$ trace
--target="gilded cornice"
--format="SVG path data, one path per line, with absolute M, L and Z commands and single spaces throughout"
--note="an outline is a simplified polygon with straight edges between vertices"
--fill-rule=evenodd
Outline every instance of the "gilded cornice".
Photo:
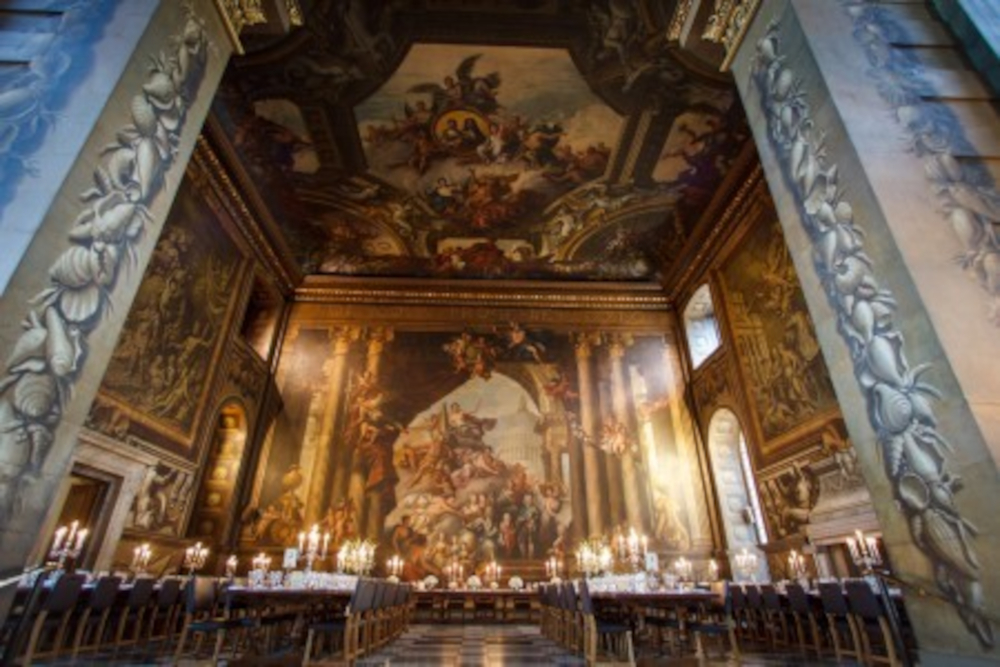
M 529 282 L 521 283 L 507 282 L 485 285 L 469 285 L 468 281 L 364 280 L 311 277 L 295 291 L 295 301 L 305 303 L 423 305 L 458 306 L 501 306 L 519 308 L 574 310 L 614 309 L 625 310 L 666 311 L 670 309 L 670 302 L 658 285 L 652 284 L 643 286 L 623 284 L 605 285 L 558 284 Z
M 239 36 L 244 27 L 265 23 L 267 19 L 262 4 L 262 0 L 215 0 L 215 5 L 224 24 L 228 35 L 237 54 L 243 54 L 244 50 Z
M 695 0 L 679 0 L 676 7 L 671 21 L 667 31 L 667 39 L 671 41 L 678 41 L 680 38 L 691 11 L 695 4 Z
M 708 21 L 708 26 L 703 34 L 703 39 L 713 42 L 721 43 L 725 49 L 726 54 L 720 66 L 720 71 L 727 71 L 734 58 L 761 3 L 761 0 L 716 0 L 714 12 Z
M 256 258 L 265 266 L 278 282 L 283 292 L 291 293 L 298 281 L 298 277 L 287 265 L 275 250 L 273 245 L 261 229 L 257 218 L 249 207 L 206 137 L 203 133 L 198 139 L 195 151 L 192 158 L 204 174 L 207 181 L 211 188 L 220 194 L 233 213 L 234 222 L 250 246 Z
M 693 276 L 705 270 L 711 258 L 721 247 L 723 234 L 731 229 L 758 197 L 762 198 L 769 197 L 762 166 L 757 162 L 720 215 L 716 217 L 704 237 L 698 240 L 697 250 L 693 256 L 680 258 L 680 264 L 684 269 L 671 281 L 668 302 L 674 304 L 683 290 L 687 289 Z

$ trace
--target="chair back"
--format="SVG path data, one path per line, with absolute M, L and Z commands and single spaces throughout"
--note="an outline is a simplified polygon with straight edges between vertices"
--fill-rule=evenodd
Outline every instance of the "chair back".
M 852 613 L 867 620 L 877 620 L 879 616 L 884 615 L 883 610 L 878 598 L 872 590 L 869 584 L 865 581 L 847 581 L 845 585 L 849 606 Z
M 745 587 L 746 597 L 748 606 L 752 609 L 757 610 L 763 609 L 763 599 L 759 587 L 753 583 Z
M 825 613 L 840 616 L 846 616 L 849 612 L 846 599 L 839 583 L 827 582 L 820 582 L 819 588 L 822 605 Z
M 359 580 L 356 604 L 351 609 L 351 613 L 360 613 L 369 611 L 373 607 L 376 591 L 374 582 L 367 579 Z
M 125 606 L 131 609 L 136 609 L 148 605 L 152 598 L 155 581 L 149 578 L 142 578 L 134 581 Z
M 217 590 L 215 582 L 212 578 L 203 576 L 195 576 L 188 581 L 186 588 L 186 612 L 190 614 L 195 614 L 199 612 L 210 611 L 214 608 L 217 600 Z
M 730 616 L 732 609 L 731 587 L 729 581 L 716 581 L 710 583 L 710 589 L 714 596 L 710 604 L 714 608 L 723 611 L 726 616 Z
M 180 596 L 181 588 L 180 586 L 181 582 L 177 579 L 165 579 L 160 582 L 160 587 L 156 595 L 156 606 L 160 609 L 165 609 L 174 605 Z
M 388 584 L 380 581 L 375 581 L 373 584 L 375 588 L 374 599 L 373 598 L 372 609 L 377 610 L 383 608 L 388 590 Z
M 394 598 L 392 604 L 395 607 L 401 606 L 405 604 L 407 595 L 407 586 L 398 584 L 394 586 Z
M 561 588 L 560 605 L 565 610 L 575 612 L 577 611 L 577 596 L 572 583 L 570 582 L 564 582 Z
M 800 584 L 792 583 L 786 584 L 786 593 L 791 611 L 797 614 L 807 614 L 811 612 L 808 595 L 804 589 Z
M 75 574 L 63 574 L 56 582 L 41 606 L 41 610 L 53 614 L 61 614 L 71 611 L 75 606 L 80 596 L 85 579 L 85 575 Z
M 765 584 L 760 586 L 760 593 L 763 599 L 764 608 L 770 611 L 780 612 L 782 607 L 780 598 L 774 586 L 769 584 Z
M 577 587 L 580 601 L 581 611 L 586 615 L 594 615 L 594 607 L 592 598 L 589 591 L 589 587 L 585 579 L 581 579 Z
M 729 588 L 732 606 L 734 611 L 744 611 L 747 607 L 747 603 L 746 596 L 742 588 L 738 584 L 727 582 Z
M 116 576 L 104 576 L 99 579 L 95 585 L 89 599 L 89 607 L 92 611 L 101 612 L 111 607 L 115 602 L 121 583 L 121 578 Z

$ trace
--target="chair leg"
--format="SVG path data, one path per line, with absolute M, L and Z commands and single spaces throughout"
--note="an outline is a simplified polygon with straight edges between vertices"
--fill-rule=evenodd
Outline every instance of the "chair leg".
M 76 662 L 80 647 L 85 637 L 85 633 L 91 612 L 91 608 L 86 608 L 78 622 L 76 630 L 73 637 L 73 642 L 71 654 L 71 661 Z
M 31 665 L 36 648 L 48 613 L 42 610 L 38 615 L 30 633 L 29 640 L 25 654 L 22 660 L 22 664 L 27 667 Z
M 183 652 L 183 650 L 187 637 L 189 631 L 190 617 L 186 617 L 177 645 L 174 656 L 173 664 L 176 666 Z
M 213 652 L 212 661 L 213 665 L 217 665 L 220 653 L 224 643 L 226 631 L 223 628 L 217 631 L 216 641 Z

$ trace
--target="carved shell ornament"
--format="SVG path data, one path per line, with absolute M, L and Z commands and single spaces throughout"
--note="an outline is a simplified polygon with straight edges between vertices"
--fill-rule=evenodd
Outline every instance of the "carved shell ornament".
M 960 162 L 954 155 L 969 156 L 974 151 L 964 134 L 962 124 L 949 108 L 939 104 L 925 104 L 924 99 L 934 88 L 923 75 L 925 67 L 913 49 L 893 48 L 893 43 L 911 43 L 902 27 L 882 7 L 853 5 L 846 8 L 853 22 L 855 39 L 863 49 L 872 67 L 866 74 L 876 82 L 879 95 L 893 111 L 892 117 L 904 133 L 909 150 L 922 159 L 926 176 L 940 204 L 942 214 L 954 232 L 962 248 L 955 262 L 969 273 L 991 297 L 988 317 L 1000 327 L 1000 194 L 989 172 L 982 163 L 965 159 Z
M 830 302 L 838 314 L 838 329 L 851 350 L 857 381 L 867 400 L 869 420 L 878 437 L 879 450 L 900 511 L 904 514 L 914 543 L 932 561 L 937 586 L 984 648 L 994 646 L 994 632 L 985 612 L 980 576 L 981 566 L 973 548 L 977 529 L 959 514 L 954 495 L 963 487 L 960 479 L 947 470 L 952 447 L 939 431 L 930 400 L 941 396 L 937 388 L 920 380 L 930 364 L 911 367 L 904 353 L 904 336 L 894 321 L 896 304 L 891 292 L 881 286 L 873 260 L 864 252 L 864 232 L 854 221 L 854 210 L 837 181 L 837 166 L 829 157 L 822 132 L 816 127 L 800 76 L 781 53 L 778 23 L 772 23 L 757 44 L 752 79 L 759 90 L 771 141 L 788 182 L 800 205 L 801 219 L 813 246 L 814 264 Z
M 93 175 L 94 186 L 81 194 L 82 210 L 67 231 L 71 245 L 48 268 L 49 286 L 32 299 L 20 338 L 15 342 L 0 380 L 0 457 L 17 472 L 10 476 L 0 476 L 0 515 L 5 523 L 20 509 L 17 499 L 38 475 L 49 453 L 63 410 L 86 360 L 86 338 L 96 330 L 112 304 L 113 291 L 123 264 L 136 265 L 136 244 L 152 221 L 147 207 L 161 191 L 166 173 L 173 166 L 186 115 L 204 76 L 210 43 L 203 23 L 188 5 L 185 26 L 170 40 L 167 50 L 151 58 L 148 76 L 130 105 L 131 122 L 118 130 L 115 142 L 103 149 Z

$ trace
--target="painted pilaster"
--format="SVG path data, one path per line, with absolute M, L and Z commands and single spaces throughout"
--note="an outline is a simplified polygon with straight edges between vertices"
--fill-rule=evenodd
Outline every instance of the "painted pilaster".
M 631 403 L 628 396 L 624 360 L 627 347 L 632 344 L 631 336 L 613 335 L 607 346 L 610 368 L 612 392 L 612 405 L 615 419 L 637 437 L 635 421 L 629 410 Z M 639 475 L 636 457 L 642 454 L 627 452 L 622 455 L 617 472 L 620 472 L 623 487 L 622 492 L 628 525 L 645 534 L 649 531 L 649 524 L 644 507 L 643 490 L 646 480 Z
M 331 330 L 331 357 L 326 361 L 327 387 L 327 396 L 324 410 L 319 442 L 311 462 L 304 461 L 302 468 L 310 478 L 303 485 L 308 490 L 305 500 L 305 520 L 308 527 L 318 522 L 325 512 L 329 494 L 328 490 L 335 485 L 331 477 L 332 462 L 338 453 L 337 445 L 342 443 L 335 437 L 335 429 L 344 399 L 347 370 L 347 358 L 353 343 L 358 338 L 359 332 L 354 328 L 346 327 Z
M 586 508 L 587 522 L 587 536 L 603 535 L 605 524 L 602 509 L 604 505 L 604 490 L 601 483 L 600 452 L 593 446 L 581 443 L 584 472 L 584 491 L 580 504 L 573 503 L 575 508 Z M 592 439 L 596 437 L 598 412 L 597 407 L 597 393 L 592 366 L 592 343 L 588 336 L 578 336 L 575 348 L 580 399 L 580 425 L 584 435 Z
M 206 2 L 159 3 L 150 14 L 151 3 L 119 3 L 128 20 L 122 28 L 130 35 L 143 34 L 133 49 L 117 35 L 107 35 L 116 50 L 106 62 L 98 58 L 88 78 L 110 77 L 118 83 L 94 97 L 86 84 L 79 89 L 93 108 L 103 109 L 99 120 L 81 124 L 67 123 L 73 133 L 87 138 L 54 195 L 31 200 L 32 210 L 45 212 L 6 287 L 0 306 L 0 347 L 7 356 L 0 379 L 0 539 L 0 571 L 23 566 L 38 530 L 51 510 L 58 487 L 68 469 L 77 440 L 158 237 L 230 53 L 230 45 L 214 8 Z M 101 70 L 117 62 L 118 74 Z M 5 614 L 6 602 L 0 599 L 0 615 Z
M 996 463 L 1000 454 L 1000 377 L 993 362 L 1000 346 L 995 318 L 1000 258 L 994 243 L 996 193 L 983 158 L 998 155 L 997 115 L 960 59 L 942 57 L 951 40 L 919 2 L 894 4 L 792 0 L 763 4 L 733 62 L 733 69 L 842 410 L 881 524 L 894 573 L 905 587 L 907 609 L 919 640 L 922 664 L 954 664 L 959 656 L 969 664 L 998 660 L 994 622 L 1000 612 L 1000 574 L 989 565 L 1000 556 L 1000 488 Z

